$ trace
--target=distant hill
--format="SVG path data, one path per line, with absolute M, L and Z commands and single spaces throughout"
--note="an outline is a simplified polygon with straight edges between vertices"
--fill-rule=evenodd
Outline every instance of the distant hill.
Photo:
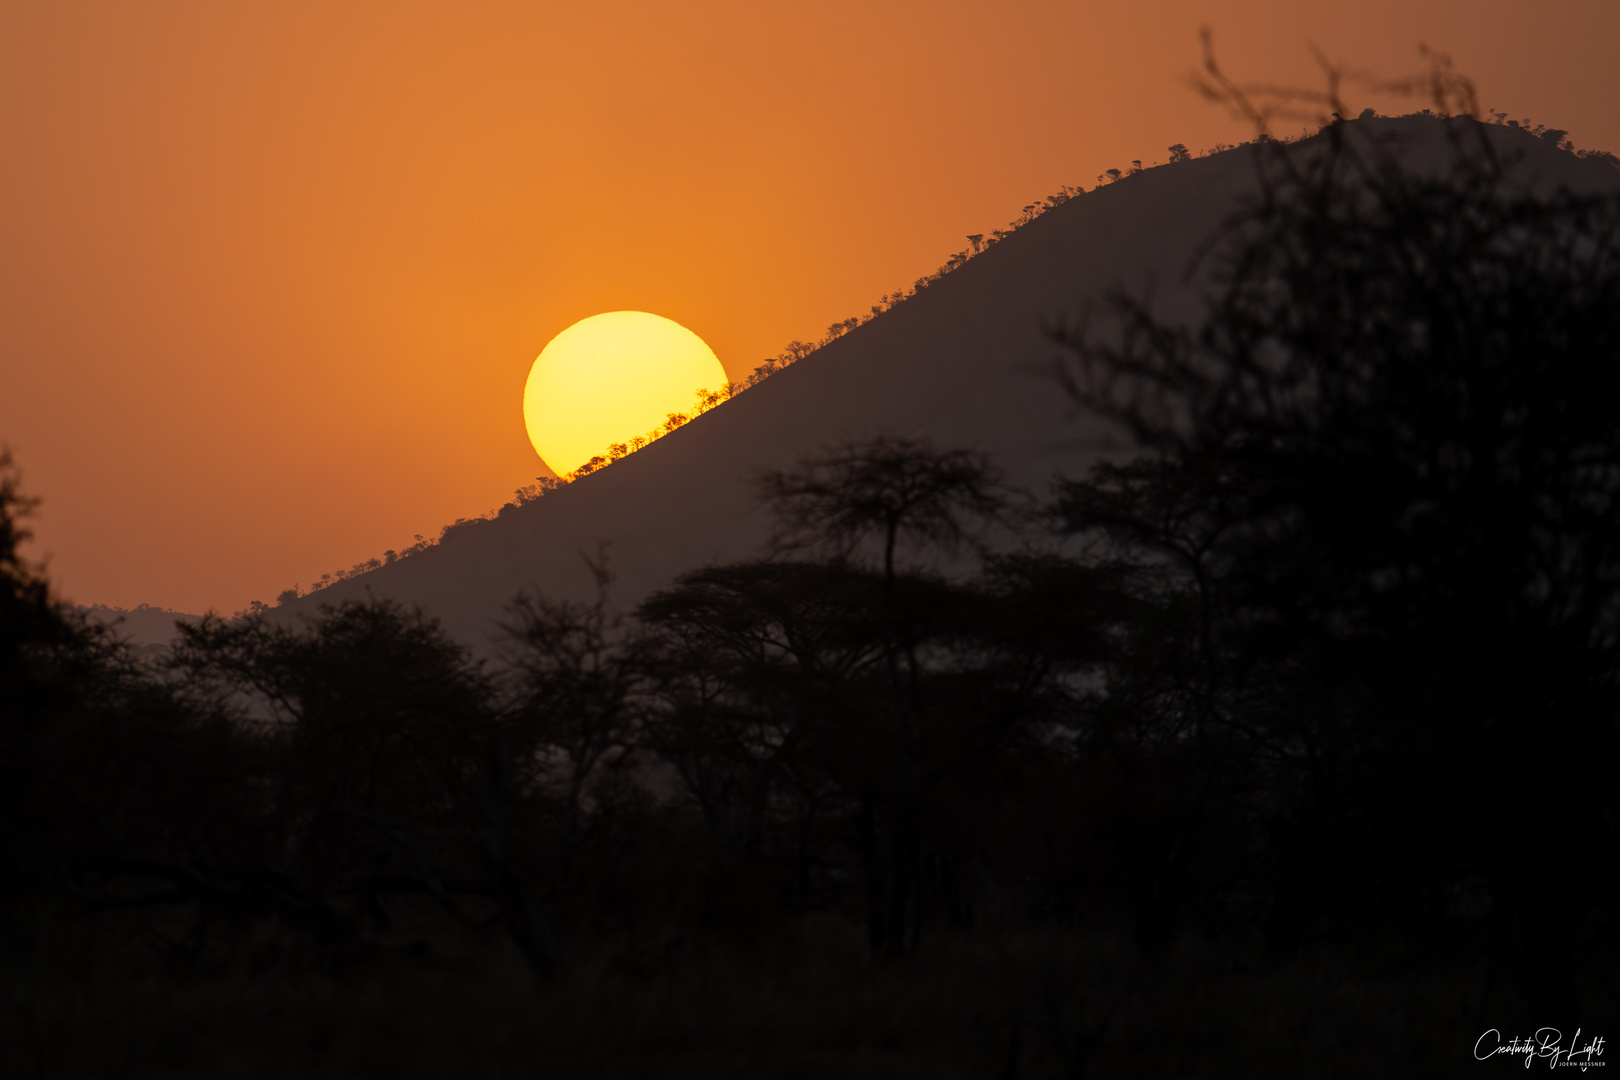
M 593 577 L 583 557 L 604 547 L 616 577 L 613 598 L 626 609 L 688 568 L 758 554 L 770 522 L 755 501 L 752 479 L 840 441 L 883 433 L 926 438 L 940 447 L 967 447 L 990 453 L 1014 482 L 1041 493 L 1055 473 L 1082 474 L 1111 446 L 1106 433 L 1078 416 L 1046 372 L 1057 353 L 1044 331 L 1120 287 L 1151 294 L 1160 316 L 1187 321 L 1201 310 L 1200 281 L 1187 273 L 1196 255 L 1257 183 L 1256 148 L 1252 145 L 1138 172 L 1054 207 L 905 301 L 628 458 L 494 519 L 452 531 L 436 546 L 283 605 L 277 612 L 295 615 L 351 596 L 382 595 L 422 607 L 469 643 L 486 644 L 502 609 L 521 588 L 577 599 L 594 595 Z M 1507 126 L 1487 126 L 1493 139 L 1525 154 L 1521 167 L 1535 182 L 1586 190 L 1620 186 L 1620 174 L 1602 159 L 1579 159 L 1552 140 Z M 1444 120 L 1420 117 L 1352 120 L 1344 126 L 1350 138 L 1386 138 L 1414 163 L 1444 161 Z M 1309 152 L 1311 139 L 1291 151 Z
M 162 648 L 171 643 L 178 633 L 176 622 L 195 623 L 200 621 L 201 616 L 142 604 L 133 609 L 98 604 L 90 606 L 80 606 L 75 609 L 94 621 L 113 628 L 118 635 L 131 641 L 141 648 Z

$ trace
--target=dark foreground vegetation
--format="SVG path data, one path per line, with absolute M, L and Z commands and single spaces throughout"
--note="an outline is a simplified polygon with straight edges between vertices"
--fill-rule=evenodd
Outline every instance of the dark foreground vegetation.
M 1142 453 L 1061 483 L 1038 505 L 1003 487 L 986 459 L 890 437 L 844 446 L 760 482 L 780 529 L 768 558 L 695 570 L 634 612 L 522 596 L 511 607 L 500 661 L 478 662 L 428 620 L 383 602 L 343 605 L 300 627 L 264 614 L 191 626 L 160 665 L 66 615 L 17 551 L 28 506 L 8 469 L 0 497 L 0 1072 L 7 1076 L 1263 1076 L 1475 1074 L 1523 1066 L 1522 1056 L 1474 1059 L 1482 1033 L 1615 1036 L 1620 626 L 1620 209 L 1613 198 L 1518 187 L 1504 144 L 1454 120 L 1450 166 L 1417 174 L 1336 124 L 1314 143 L 1260 155 L 1263 194 L 1230 227 L 1204 323 L 1169 327 L 1128 295 L 1061 334 L 1059 376 L 1078 404 L 1134 434 Z

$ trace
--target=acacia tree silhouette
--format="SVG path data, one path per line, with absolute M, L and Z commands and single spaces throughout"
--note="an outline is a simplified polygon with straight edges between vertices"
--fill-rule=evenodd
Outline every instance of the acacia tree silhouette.
M 1008 493 L 986 457 L 966 450 L 939 451 L 917 440 L 888 435 L 844 445 L 802 462 L 797 471 L 770 471 L 760 479 L 760 489 L 777 517 L 776 545 L 783 550 L 819 547 L 847 557 L 874 534 L 880 541 L 885 579 L 895 580 L 897 548 L 902 537 L 924 545 L 955 549 L 970 537 L 974 528 L 996 518 L 1007 506 Z
M 1612 773 L 1620 698 L 1620 414 L 1620 197 L 1534 190 L 1514 168 L 1530 139 L 1463 118 L 1447 121 L 1450 161 L 1438 172 L 1408 168 L 1367 130 L 1336 122 L 1316 145 L 1256 147 L 1263 193 L 1229 228 L 1208 315 L 1193 329 L 1160 321 L 1143 301 L 1120 293 L 1109 306 L 1110 336 L 1084 324 L 1057 334 L 1068 355 L 1059 375 L 1078 403 L 1130 430 L 1147 456 L 1066 486 L 1060 508 L 1070 528 L 1106 535 L 1124 551 L 1174 567 L 1192 596 L 1200 674 L 1193 701 L 1204 719 L 1271 761 L 1277 844 L 1271 943 L 1281 952 L 1296 946 L 1315 910 L 1340 905 L 1357 877 L 1400 901 L 1429 896 L 1431 921 L 1446 916 L 1444 897 L 1475 879 L 1487 885 L 1500 945 L 1542 1015 L 1573 1015 L 1573 937 L 1586 914 L 1617 899 L 1609 869 L 1545 878 L 1520 873 L 1526 859 L 1567 866 L 1614 844 L 1618 786 Z M 1224 83 L 1251 115 L 1263 114 Z
M 538 978 L 550 978 L 557 957 L 553 935 L 512 863 L 511 821 L 538 749 L 529 727 L 499 709 L 491 681 L 478 663 L 433 620 L 384 600 L 327 607 L 303 629 L 277 625 L 261 614 L 228 623 L 214 616 L 182 628 L 171 662 L 195 695 L 232 714 L 239 729 L 258 729 L 265 751 L 262 849 L 257 858 L 264 892 L 285 897 L 326 938 L 352 937 L 358 930 L 338 899 L 359 894 L 367 899 L 362 912 L 386 924 L 379 893 L 419 891 L 436 896 L 457 919 L 464 917 L 451 899 L 447 868 L 472 860 L 483 865 L 485 882 L 457 887 L 492 898 L 514 944 Z
M 777 516 L 776 546 L 785 550 L 813 548 L 845 560 L 874 539 L 880 547 L 884 595 L 875 623 L 894 699 L 895 768 L 913 773 L 924 756 L 924 671 L 917 652 L 929 622 L 927 612 L 937 606 L 937 590 L 902 576 L 898 560 L 902 537 L 920 546 L 954 551 L 1006 511 L 1010 494 L 985 456 L 962 450 L 938 450 L 917 440 L 884 435 L 842 446 L 802 462 L 797 471 L 770 471 L 759 480 L 761 492 Z M 915 937 L 921 838 L 913 799 L 885 797 L 871 782 L 856 785 L 863 868 L 868 887 L 869 931 L 875 953 L 898 956 Z M 883 831 L 889 834 L 888 870 L 880 867 L 879 844 Z M 886 812 L 893 819 L 886 825 L 878 819 Z M 908 778 L 900 786 L 915 786 Z
M 604 560 L 591 563 L 599 585 L 598 599 L 589 604 L 558 601 L 531 594 L 520 594 L 508 608 L 503 657 L 513 700 L 508 708 L 512 724 L 523 733 L 523 745 L 533 754 L 561 767 L 565 831 L 570 841 L 578 841 L 586 815 L 586 804 L 592 785 L 609 766 L 626 764 L 639 721 L 638 690 L 643 675 L 623 620 L 609 608 L 606 589 L 610 579 Z
M 640 654 L 657 696 L 644 732 L 649 746 L 673 765 L 722 846 L 745 861 L 774 861 L 791 867 L 790 890 L 803 901 L 821 891 L 823 871 L 846 830 L 852 786 L 873 782 L 889 755 L 883 641 L 873 630 L 873 615 L 884 606 L 885 586 L 880 578 L 840 563 L 777 560 L 706 568 L 684 575 L 674 586 L 651 597 L 637 613 L 647 631 Z

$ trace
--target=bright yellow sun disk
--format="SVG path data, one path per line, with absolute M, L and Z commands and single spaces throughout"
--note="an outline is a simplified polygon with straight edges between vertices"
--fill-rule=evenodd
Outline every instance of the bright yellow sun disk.
M 606 455 L 610 444 L 627 442 L 662 425 L 670 413 L 691 413 L 696 389 L 723 389 L 728 379 L 716 356 L 698 336 L 672 320 L 644 312 L 620 311 L 591 316 L 562 331 L 546 346 L 532 366 L 524 391 L 524 418 L 531 443 L 550 469 L 563 476 L 598 455 Z

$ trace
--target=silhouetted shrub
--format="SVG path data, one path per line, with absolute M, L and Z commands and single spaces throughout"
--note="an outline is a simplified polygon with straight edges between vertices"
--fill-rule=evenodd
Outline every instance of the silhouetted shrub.
M 1539 856 L 1558 863 L 1613 844 L 1620 789 L 1610 771 L 1620 713 L 1620 550 L 1607 523 L 1620 513 L 1620 423 L 1609 403 L 1620 398 L 1620 199 L 1538 191 L 1516 180 L 1515 161 L 1472 120 L 1450 121 L 1451 167 L 1438 176 L 1410 172 L 1369 138 L 1351 140 L 1335 127 L 1317 147 L 1263 149 L 1264 194 L 1233 228 L 1208 317 L 1192 329 L 1161 323 L 1143 303 L 1121 294 L 1111 307 L 1117 339 L 1080 331 L 1062 336 L 1075 360 L 1064 372 L 1076 399 L 1133 433 L 1148 456 L 1068 487 L 1062 510 L 1072 527 L 1107 536 L 1131 557 L 1175 568 L 1196 633 L 1185 680 L 1189 730 L 1235 740 L 1232 753 L 1269 763 L 1231 796 L 1267 808 L 1259 822 L 1273 870 L 1271 943 L 1294 949 L 1316 914 L 1406 913 L 1442 921 L 1458 915 L 1432 897 L 1482 882 L 1509 958 L 1538 1007 L 1569 1016 L 1575 929 L 1596 908 L 1613 908 L 1616 881 L 1607 870 L 1532 884 L 1504 867 Z

